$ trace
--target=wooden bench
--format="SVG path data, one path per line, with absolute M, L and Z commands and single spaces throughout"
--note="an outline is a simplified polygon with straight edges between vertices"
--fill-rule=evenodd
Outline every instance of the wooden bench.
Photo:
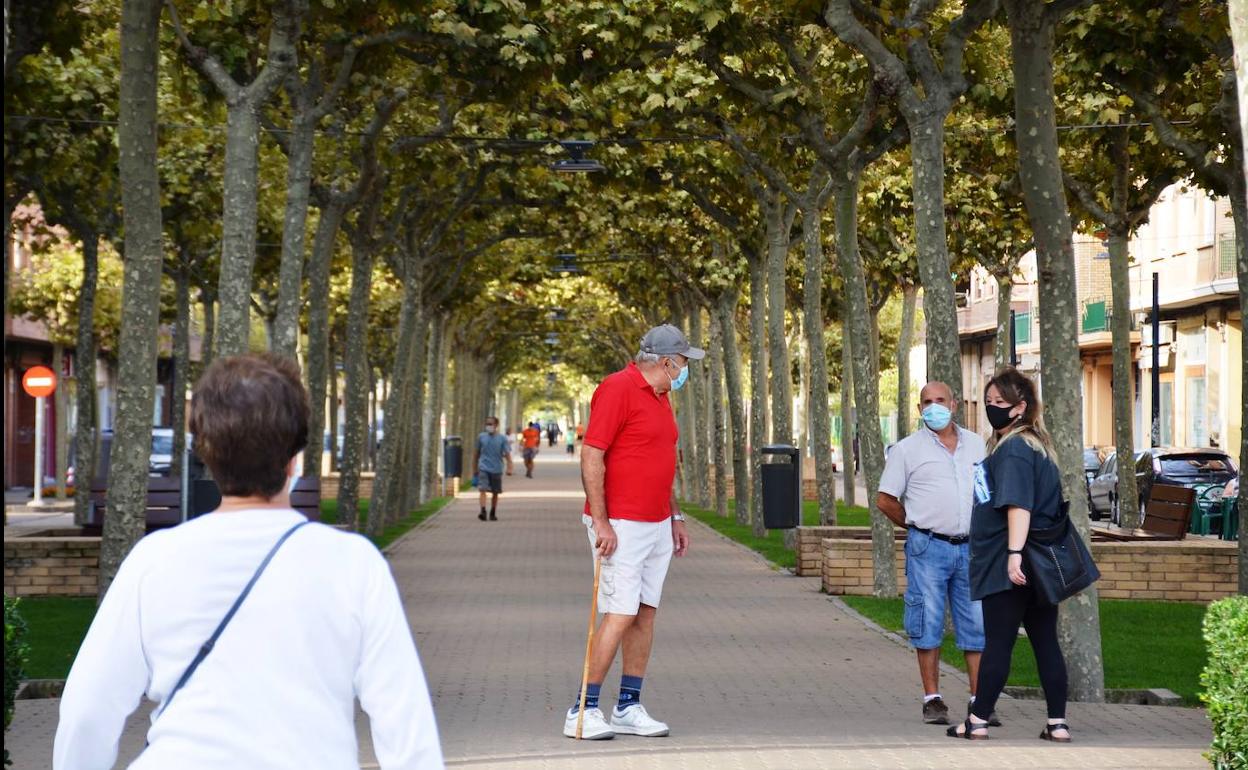
M 149 477 L 146 504 L 146 530 L 150 532 L 182 523 L 182 496 L 180 479 L 171 477 Z M 291 507 L 313 521 L 320 521 L 320 480 L 316 477 L 302 477 L 297 480 L 291 495 Z M 191 518 L 214 510 L 220 504 L 220 495 L 215 482 L 207 479 L 199 479 L 191 482 L 196 493 L 191 503 L 194 509 L 190 514 Z M 107 507 L 107 482 L 91 486 L 91 501 L 84 530 L 94 535 L 102 532 L 103 522 Z
M 182 522 L 181 484 L 179 479 L 166 477 L 149 477 L 145 504 L 146 510 L 146 528 L 148 532 L 158 529 L 174 526 Z M 102 532 L 103 523 L 107 508 L 107 495 L 108 485 L 106 480 L 102 482 L 92 482 L 90 500 L 84 530 L 91 532 Z
M 1133 530 L 1096 530 L 1103 539 L 1121 541 L 1158 540 L 1182 540 L 1187 534 L 1197 491 L 1193 489 L 1172 485 L 1154 484 L 1151 488 L 1141 527 Z

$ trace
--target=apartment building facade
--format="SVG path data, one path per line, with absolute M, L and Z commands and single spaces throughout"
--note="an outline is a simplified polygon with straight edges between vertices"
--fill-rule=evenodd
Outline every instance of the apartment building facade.
M 1150 323 L 1154 273 L 1158 276 L 1160 329 L 1157 342 L 1159 358 L 1160 446 L 1237 447 L 1241 437 L 1240 405 L 1244 399 L 1240 348 L 1243 329 L 1235 270 L 1235 234 L 1227 198 L 1212 198 L 1199 190 L 1177 184 L 1167 189 L 1152 209 L 1148 225 L 1141 227 L 1130 242 L 1131 377 L 1124 385 L 1131 394 L 1136 448 L 1148 446 L 1150 440 L 1152 341 Z M 1079 309 L 1079 345 L 1083 367 L 1082 389 L 1084 446 L 1104 447 L 1113 445 L 1113 395 L 1110 274 L 1107 246 L 1096 236 L 1081 234 L 1075 237 L 1075 263 Z M 968 420 L 976 430 L 986 426 L 981 389 L 994 370 L 997 299 L 997 283 L 985 270 L 974 270 L 964 304 L 958 311 L 964 382 L 969 403 Z M 1019 369 L 1037 376 L 1043 390 L 1043 362 L 1040 355 L 1035 253 L 1028 253 L 1021 262 L 1012 290 Z

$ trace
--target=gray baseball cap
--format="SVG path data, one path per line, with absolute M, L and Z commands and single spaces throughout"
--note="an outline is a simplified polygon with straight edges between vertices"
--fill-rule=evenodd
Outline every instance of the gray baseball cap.
M 675 326 L 667 324 L 651 328 L 643 337 L 641 341 L 641 352 L 661 355 L 682 355 L 689 359 L 698 360 L 705 358 L 705 350 L 691 346 L 684 334 Z

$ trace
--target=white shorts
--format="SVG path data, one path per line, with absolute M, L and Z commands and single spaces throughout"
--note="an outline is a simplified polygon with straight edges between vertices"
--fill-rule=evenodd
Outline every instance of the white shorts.
M 598 612 L 625 615 L 637 615 L 641 603 L 658 608 L 665 579 L 673 552 L 672 528 L 670 518 L 659 522 L 644 522 L 622 519 L 611 519 L 611 524 L 617 536 L 617 548 L 611 557 L 603 560 L 599 587 Z M 583 514 L 582 519 L 587 529 L 592 556 L 596 558 L 594 547 L 596 536 L 591 517 Z

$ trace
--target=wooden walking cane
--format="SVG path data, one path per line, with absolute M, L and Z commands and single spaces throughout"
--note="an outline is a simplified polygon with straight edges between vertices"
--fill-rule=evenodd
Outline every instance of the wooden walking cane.
M 582 740 L 584 715 L 586 707 L 585 703 L 596 618 L 599 587 L 602 565 L 602 557 L 597 557 L 595 563 L 593 589 L 588 625 L 588 635 L 581 683 L 578 715 L 575 736 L 577 740 Z

